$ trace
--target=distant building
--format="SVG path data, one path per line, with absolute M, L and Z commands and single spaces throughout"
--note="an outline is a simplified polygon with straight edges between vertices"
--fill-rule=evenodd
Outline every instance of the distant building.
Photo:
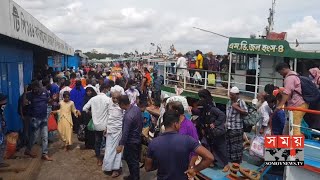
M 48 57 L 48 65 L 56 70 L 60 70 L 67 69 L 72 67 L 75 69 L 76 69 L 81 66 L 87 64 L 89 59 L 85 54 L 83 54 L 81 50 L 76 50 L 73 56 L 57 55 Z

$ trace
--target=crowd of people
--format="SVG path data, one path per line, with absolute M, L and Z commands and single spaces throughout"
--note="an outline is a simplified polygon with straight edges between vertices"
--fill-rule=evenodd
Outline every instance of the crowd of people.
M 73 144 L 73 134 L 85 134 L 84 143 L 84 149 L 91 149 L 95 151 L 98 166 L 102 166 L 104 173 L 113 177 L 118 177 L 122 172 L 122 157 L 129 166 L 130 175 L 124 179 L 140 179 L 141 144 L 149 146 L 144 161 L 146 171 L 157 170 L 158 179 L 186 179 L 194 177 L 198 172 L 212 165 L 220 167 L 225 172 L 229 171 L 233 164 L 240 164 L 242 161 L 244 146 L 249 141 L 244 131 L 244 117 L 250 117 L 250 107 L 240 97 L 240 90 L 236 87 L 231 88 L 228 102 L 225 111 L 218 108 L 211 94 L 207 89 L 203 89 L 198 92 L 199 100 L 184 98 L 181 94 L 184 90 L 176 85 L 176 95 L 171 97 L 161 94 L 161 86 L 163 82 L 163 77 L 158 75 L 157 70 L 141 66 L 136 66 L 130 63 L 114 65 L 121 67 L 121 71 L 115 72 L 109 67 L 83 67 L 76 70 L 70 69 L 63 71 L 53 71 L 53 68 L 48 68 L 36 74 L 35 78 L 25 90 L 19 101 L 19 113 L 24 123 L 23 133 L 20 142 L 22 146 L 26 146 L 25 154 L 33 158 L 39 156 L 31 150 L 36 141 L 39 130 L 41 135 L 42 159 L 49 161 L 53 160 L 48 154 L 48 116 L 54 115 L 58 125 L 58 130 L 64 148 L 67 152 Z M 308 80 L 304 80 L 285 63 L 279 63 L 275 69 L 285 78 L 283 88 L 267 85 L 264 92 L 259 94 L 258 100 L 253 103 L 258 115 L 254 129 L 256 133 L 262 135 L 275 134 L 279 135 L 288 134 L 288 117 L 283 108 L 285 106 L 304 108 L 317 107 L 319 101 L 307 99 L 303 87 Z M 0 131 L 0 167 L 7 166 L 2 159 L 5 148 L 5 128 L 3 112 L 7 99 L 5 95 L 0 94 L 0 119 L 2 123 Z M 201 52 L 197 51 L 196 67 L 204 69 L 208 67 L 213 70 L 217 70 L 220 66 L 214 61 L 210 64 L 203 63 Z M 320 70 L 316 68 L 310 70 L 310 75 L 314 80 L 314 87 L 319 87 Z M 293 124 L 300 125 L 305 112 L 293 111 Z M 156 118 L 145 109 L 149 106 L 155 106 L 160 108 L 160 115 Z M 184 67 L 185 61 L 181 59 L 182 55 L 178 54 L 178 67 Z M 293 135 L 301 135 L 300 128 L 294 126 Z M 179 71 L 177 75 L 185 75 L 183 71 Z

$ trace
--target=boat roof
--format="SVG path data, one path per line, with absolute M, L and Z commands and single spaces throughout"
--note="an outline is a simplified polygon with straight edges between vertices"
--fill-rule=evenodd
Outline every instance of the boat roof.
M 242 38 L 238 38 L 233 37 L 229 38 L 228 48 L 228 52 L 238 53 L 249 54 L 255 54 L 271 56 L 284 57 L 294 58 L 301 59 L 320 59 L 320 53 L 316 52 L 311 52 L 299 51 L 295 50 L 290 47 L 288 42 L 284 40 L 276 40 L 260 39 Z

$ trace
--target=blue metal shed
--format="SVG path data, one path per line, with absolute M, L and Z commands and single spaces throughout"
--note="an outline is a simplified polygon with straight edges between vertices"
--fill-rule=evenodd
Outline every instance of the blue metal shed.
M 53 56 L 49 56 L 48 59 L 48 64 L 49 66 L 54 68 L 56 70 L 61 70 L 65 68 L 69 68 L 72 67 L 76 69 L 81 65 L 81 57 L 77 54 L 73 55 L 75 56 L 66 56 L 62 55 L 60 56 L 61 60 L 61 62 L 60 67 L 55 68 L 54 65 L 54 61 Z
M 18 101 L 21 93 L 23 92 L 24 84 L 28 84 L 32 81 L 33 63 L 33 58 L 34 58 L 32 49 L 27 47 L 14 45 L 4 41 L 0 41 L 0 76 L 1 74 L 0 83 L 0 92 L 1 92 L 8 96 L 8 102 L 7 106 L 5 110 L 5 114 L 7 125 L 8 131 L 18 131 L 22 129 L 22 122 L 18 114 Z
M 57 53 L 69 55 L 73 55 L 74 49 L 65 42 L 63 41 L 15 2 L 11 0 L 0 0 L 0 15 L 1 19 L 0 32 L 0 92 L 8 96 L 8 102 L 5 111 L 5 115 L 8 131 L 18 131 L 22 129 L 22 122 L 18 114 L 18 101 L 20 96 L 24 90 L 24 85 L 30 83 L 35 72 L 37 76 L 41 76 L 45 71 L 44 67 L 48 62 L 48 56 Z

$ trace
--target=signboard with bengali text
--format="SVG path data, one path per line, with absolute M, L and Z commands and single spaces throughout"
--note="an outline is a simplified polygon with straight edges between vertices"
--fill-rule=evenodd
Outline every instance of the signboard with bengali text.
M 267 54 L 265 55 L 271 54 L 276 55 L 276 54 L 280 55 L 284 53 L 287 49 L 288 50 L 289 45 L 284 43 L 284 41 L 276 41 L 266 40 L 262 41 L 259 39 L 240 39 L 235 41 L 231 41 L 234 40 L 230 38 L 228 47 L 228 51 L 233 52 L 239 52 L 237 51 L 257 54 Z
M 251 54 L 255 54 L 280 57 L 285 57 L 303 59 L 320 59 L 320 53 L 314 52 L 297 51 L 291 48 L 288 42 L 284 40 L 278 40 L 260 39 L 242 38 L 238 38 L 231 37 L 229 40 L 228 47 L 227 51 L 230 52 L 236 53 Z
M 2 34 L 10 37 L 16 39 L 36 45 L 44 48 L 68 55 L 74 55 L 74 49 L 58 37 L 42 24 L 30 14 L 18 5 L 18 4 L 11 0 L 0 0 L 0 20 L 1 24 L 0 29 L 0 34 Z

